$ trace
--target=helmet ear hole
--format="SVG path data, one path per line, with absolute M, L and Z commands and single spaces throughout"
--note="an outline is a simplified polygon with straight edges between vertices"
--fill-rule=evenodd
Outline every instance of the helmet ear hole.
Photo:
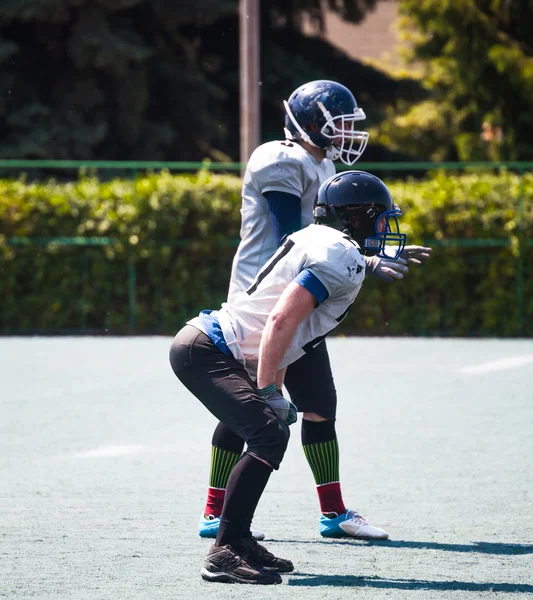
M 358 217 L 357 216 L 353 216 L 350 223 L 352 228 L 354 229 L 358 229 L 361 225 L 361 219 Z

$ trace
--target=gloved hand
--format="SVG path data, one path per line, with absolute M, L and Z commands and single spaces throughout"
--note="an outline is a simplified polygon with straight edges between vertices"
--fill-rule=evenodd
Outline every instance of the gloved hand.
M 381 280 L 391 282 L 395 280 L 399 280 L 403 278 L 404 274 L 408 273 L 407 261 L 400 257 L 396 260 L 388 259 L 377 256 L 365 256 L 366 268 L 367 273 Z
M 432 248 L 413 245 L 409 246 L 405 246 L 400 255 L 400 257 L 406 260 L 408 264 L 420 264 L 429 258 L 432 252 Z
M 261 398 L 270 405 L 272 409 L 278 417 L 287 423 L 287 425 L 291 425 L 297 421 L 297 410 L 294 404 L 288 400 L 284 398 L 277 388 L 275 383 L 273 383 L 263 388 L 258 388 L 258 392 Z

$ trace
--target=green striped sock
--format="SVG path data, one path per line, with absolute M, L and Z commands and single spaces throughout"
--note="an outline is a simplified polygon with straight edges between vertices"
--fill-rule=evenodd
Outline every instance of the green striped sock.
M 240 454 L 220 448 L 216 446 L 212 446 L 211 462 L 211 466 L 209 482 L 209 487 L 220 489 L 225 489 L 229 478 L 233 469 L 240 458 Z
M 337 438 L 327 441 L 313 444 L 303 445 L 304 453 L 312 471 L 316 485 L 323 485 L 332 482 L 339 482 L 339 448 Z

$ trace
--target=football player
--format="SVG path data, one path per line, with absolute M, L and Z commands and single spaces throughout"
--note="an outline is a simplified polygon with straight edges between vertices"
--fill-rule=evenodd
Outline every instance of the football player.
M 379 178 L 363 171 L 346 171 L 325 181 L 320 188 L 314 211 L 314 224 L 288 236 L 277 251 L 262 267 L 243 293 L 235 294 L 217 311 L 203 311 L 177 333 L 170 350 L 170 363 L 177 377 L 225 427 L 247 443 L 247 448 L 231 471 L 226 487 L 226 495 L 215 542 L 208 551 L 201 573 L 206 581 L 264 584 L 282 583 L 280 573 L 293 571 L 292 561 L 274 556 L 252 536 L 250 529 L 253 514 L 273 470 L 279 468 L 289 439 L 289 427 L 297 418 L 297 408 L 280 394 L 280 372 L 323 345 L 324 339 L 344 318 L 360 291 L 366 272 L 365 256 L 377 256 L 392 262 L 399 259 L 405 247 L 405 235 L 399 231 L 397 216 L 401 213 L 394 204 L 386 186 Z M 349 516 L 338 526 L 350 528 Z
M 334 159 L 349 166 L 359 159 L 367 144 L 369 134 L 356 128 L 358 123 L 366 117 L 348 88 L 332 81 L 320 80 L 304 84 L 292 93 L 285 105 L 285 140 L 265 143 L 256 149 L 249 160 L 243 181 L 241 239 L 233 262 L 228 299 L 230 303 L 247 290 L 263 265 L 271 258 L 286 236 L 313 223 L 313 207 L 320 185 L 335 173 Z M 339 480 L 339 451 L 335 427 L 337 398 L 326 345 L 322 343 L 312 347 L 304 356 L 289 367 L 284 381 L 292 401 L 303 414 L 301 438 L 305 455 L 313 473 L 319 498 L 321 516 L 318 530 L 325 536 L 352 536 L 358 538 L 388 538 L 384 530 L 370 525 L 357 512 L 346 509 Z M 243 451 L 244 441 L 221 422 L 215 430 L 212 440 L 212 457 L 206 505 L 199 523 L 199 534 L 203 537 L 216 537 L 229 476 Z M 388 281 L 400 280 L 407 271 L 407 263 L 419 263 L 428 257 L 431 249 L 409 245 L 396 262 L 382 256 L 365 256 L 367 273 Z M 263 532 L 253 531 L 258 540 L 264 538 Z

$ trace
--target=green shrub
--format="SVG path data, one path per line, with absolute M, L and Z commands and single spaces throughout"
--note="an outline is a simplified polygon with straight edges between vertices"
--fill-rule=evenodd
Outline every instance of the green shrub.
M 343 325 L 349 333 L 363 334 L 366 330 L 375 335 L 421 334 L 449 336 L 494 336 L 533 335 L 533 248 L 527 239 L 533 229 L 533 174 L 527 174 L 521 179 L 518 175 L 503 171 L 498 174 L 480 172 L 455 176 L 437 172 L 424 181 L 393 183 L 389 185 L 392 195 L 404 212 L 401 223 L 408 236 L 408 243 L 427 243 L 435 248 L 430 261 L 422 267 L 413 266 L 408 276 L 401 282 L 387 286 L 367 278 L 362 291 L 363 301 L 359 303 L 359 315 L 354 309 Z
M 217 306 L 225 299 L 231 262 L 239 232 L 240 180 L 235 177 L 214 175 L 203 170 L 194 176 L 174 176 L 166 172 L 139 176 L 134 182 L 119 179 L 101 184 L 95 176 L 81 176 L 77 182 L 65 184 L 49 183 L 25 185 L 23 181 L 0 181 L 0 264 L 2 284 L 2 307 L 0 313 L 0 329 L 6 333 L 19 331 L 70 332 L 93 330 L 123 333 L 132 329 L 128 310 L 129 277 L 134 268 L 136 279 L 135 331 L 139 333 L 169 333 L 175 330 L 201 306 Z M 104 236 L 112 242 L 101 246 L 83 247 L 46 242 L 45 237 L 63 237 L 76 238 L 81 236 L 96 239 Z M 7 240 L 20 237 L 43 241 L 42 245 L 8 245 Z
M 140 175 L 133 181 L 121 178 L 102 183 L 95 175 L 82 173 L 76 182 L 27 184 L 22 180 L 0 180 L 0 270 L 1 292 L 0 331 L 4 333 L 63 333 L 90 332 L 171 334 L 202 308 L 217 308 L 225 298 L 233 255 L 240 230 L 240 178 L 203 171 L 193 175 L 173 175 L 165 171 Z M 520 176 L 505 172 L 456 175 L 435 173 L 423 181 L 388 182 L 394 198 L 404 211 L 401 223 L 411 243 L 427 243 L 435 247 L 429 264 L 414 268 L 402 282 L 388 284 L 367 278 L 360 295 L 337 333 L 367 335 L 487 335 L 494 336 L 533 335 L 533 247 L 527 243 L 533 224 L 533 174 Z M 77 238 L 91 238 L 91 246 Z M 48 238 L 70 238 L 54 242 Z

